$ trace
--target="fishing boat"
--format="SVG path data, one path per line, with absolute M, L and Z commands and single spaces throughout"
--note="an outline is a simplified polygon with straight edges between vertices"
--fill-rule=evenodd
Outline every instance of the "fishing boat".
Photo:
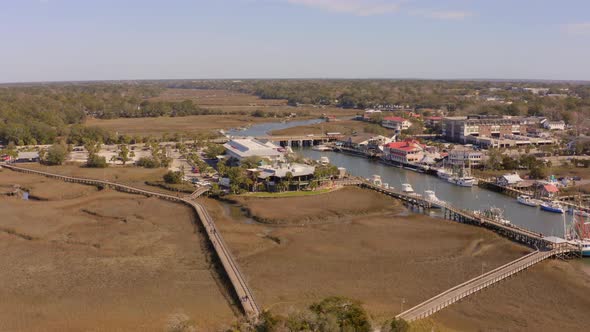
M 439 199 L 436 195 L 434 191 L 430 190 L 426 190 L 425 192 L 424 190 L 424 199 L 431 203 L 432 207 L 435 208 L 441 208 L 446 205 L 445 201 Z
M 562 205 L 555 201 L 551 201 L 553 202 L 542 202 L 540 205 L 541 210 L 547 211 L 547 212 L 563 214 L 564 212 Z
M 537 207 L 542 203 L 538 200 L 534 199 L 527 195 L 519 195 L 517 198 L 518 203 L 529 206 L 533 207 Z
M 566 238 L 571 243 L 579 247 L 581 251 L 582 256 L 586 257 L 590 257 L 590 221 L 589 216 L 579 216 L 574 214 L 573 222 L 571 226 L 568 231 L 565 225 L 565 216 L 564 219 L 564 226 L 565 230 Z
M 406 183 L 403 183 L 402 186 L 402 192 L 406 194 L 414 194 L 415 192 L 413 188 L 410 184 Z
M 503 210 L 499 208 L 495 207 L 492 207 L 487 209 L 474 211 L 474 214 L 483 218 L 487 218 L 504 225 L 509 225 L 510 221 L 504 218 L 503 215 Z

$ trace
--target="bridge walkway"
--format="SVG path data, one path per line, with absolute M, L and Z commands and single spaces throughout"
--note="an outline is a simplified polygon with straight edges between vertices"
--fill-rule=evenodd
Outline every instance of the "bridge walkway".
M 125 192 L 163 199 L 188 205 L 193 208 L 207 233 L 209 239 L 213 245 L 215 251 L 241 303 L 241 305 L 247 317 L 254 320 L 260 315 L 261 311 L 255 300 L 254 296 L 228 247 L 210 215 L 204 207 L 188 198 L 183 198 L 142 189 L 108 181 L 85 178 L 73 177 L 61 175 L 19 167 L 12 165 L 1 165 L 4 167 L 14 171 L 45 176 L 51 178 L 67 182 L 106 187 Z

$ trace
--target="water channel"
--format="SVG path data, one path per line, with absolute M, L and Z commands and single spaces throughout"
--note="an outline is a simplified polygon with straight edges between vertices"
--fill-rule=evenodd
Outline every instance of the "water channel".
M 475 210 L 485 209 L 494 206 L 504 210 L 504 217 L 514 224 L 547 236 L 553 235 L 563 237 L 563 215 L 546 212 L 539 209 L 519 204 L 514 198 L 491 191 L 477 187 L 468 188 L 456 186 L 436 177 L 399 168 L 385 165 L 379 162 L 356 156 L 333 152 L 323 152 L 315 151 L 309 148 L 300 148 L 294 150 L 306 157 L 317 160 L 322 156 L 328 157 L 331 163 L 339 167 L 344 167 L 352 175 L 369 178 L 373 175 L 380 175 L 383 182 L 400 189 L 402 183 L 410 183 L 418 194 L 423 194 L 425 190 L 434 190 L 439 198 L 461 208 Z M 231 135 L 248 136 L 262 136 L 273 130 L 282 129 L 297 126 L 318 123 L 324 120 L 314 119 L 316 120 L 297 121 L 282 123 L 270 123 L 254 125 L 247 130 L 227 132 Z M 566 215 L 569 224 L 571 217 Z

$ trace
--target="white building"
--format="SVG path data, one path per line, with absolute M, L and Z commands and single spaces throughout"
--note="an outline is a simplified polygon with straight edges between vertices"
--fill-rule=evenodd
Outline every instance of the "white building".
M 545 129 L 552 130 L 565 130 L 565 122 L 561 120 L 562 121 L 553 121 L 545 119 L 546 120 L 541 121 L 541 123 Z
M 524 180 L 516 173 L 512 173 L 514 174 L 506 174 L 502 176 L 497 179 L 497 184 L 501 186 L 511 186 L 516 185 Z
M 285 150 L 279 146 L 269 141 L 265 142 L 250 138 L 245 138 L 243 139 L 233 139 L 224 144 L 227 154 L 231 157 L 241 161 L 242 160 L 251 157 L 258 157 L 270 160 L 280 160 L 284 155 Z
M 381 125 L 386 128 L 393 129 L 397 131 L 405 130 L 409 129 L 411 125 L 412 125 L 410 121 L 401 117 L 395 117 L 391 116 L 393 117 L 387 117 L 383 118 Z
M 482 160 L 483 154 L 479 151 L 477 151 L 471 148 L 465 147 L 459 147 L 450 151 L 448 157 L 449 165 L 470 167 L 478 166 L 482 164 Z

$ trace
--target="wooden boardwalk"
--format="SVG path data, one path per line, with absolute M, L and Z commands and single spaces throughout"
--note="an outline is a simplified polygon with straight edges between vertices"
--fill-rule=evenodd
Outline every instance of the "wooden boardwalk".
M 189 198 L 183 198 L 137 188 L 112 182 L 93 179 L 66 176 L 19 167 L 11 165 L 1 165 L 4 167 L 11 170 L 25 173 L 41 175 L 51 178 L 68 182 L 90 185 L 106 188 L 111 188 L 119 191 L 151 197 L 155 197 L 166 200 L 185 204 L 193 208 L 207 233 L 209 240 L 212 244 L 219 259 L 231 283 L 245 313 L 248 318 L 254 320 L 260 315 L 261 311 L 254 298 L 253 294 L 247 284 L 245 279 L 222 236 L 215 225 L 214 221 L 204 207 Z
M 565 253 L 571 249 L 566 247 L 562 248 L 557 248 L 550 251 L 536 251 L 486 273 L 467 281 L 433 297 L 399 314 L 395 317 L 409 321 L 413 321 L 419 319 L 425 318 L 458 301 L 468 296 L 486 288 L 536 264 L 546 259 Z

